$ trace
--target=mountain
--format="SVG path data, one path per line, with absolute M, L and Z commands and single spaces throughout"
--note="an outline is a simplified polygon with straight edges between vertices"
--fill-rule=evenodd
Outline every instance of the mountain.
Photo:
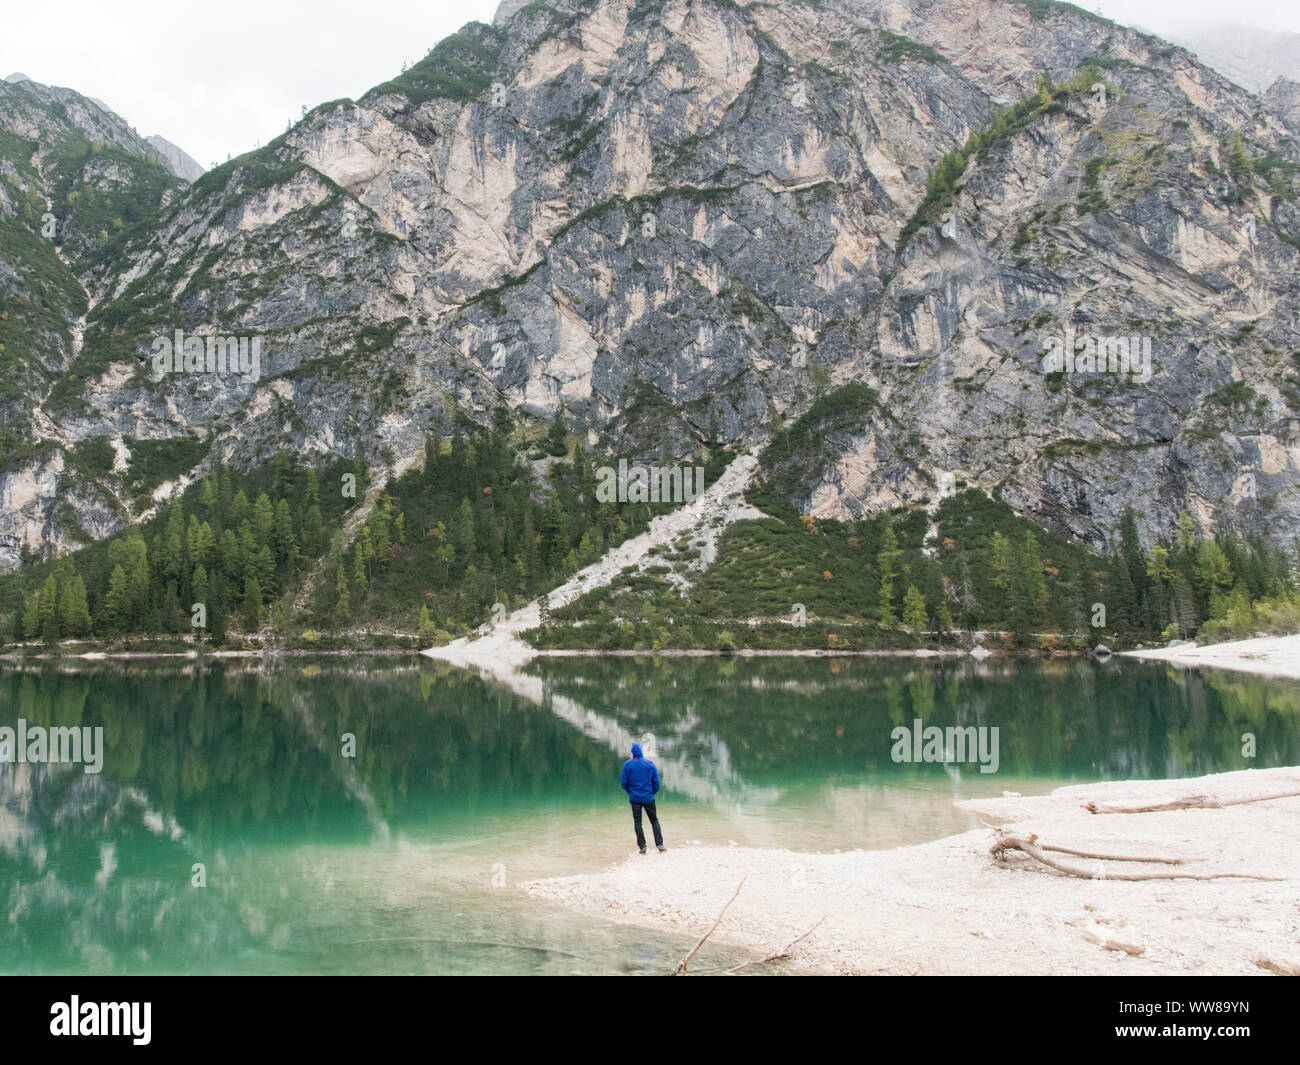
M 1145 542 L 1171 534 L 1184 510 L 1208 533 L 1230 528 L 1286 543 L 1300 531 L 1300 343 L 1296 128 L 1181 47 L 1048 0 L 560 1 L 503 6 L 493 25 L 470 23 L 401 75 L 354 100 L 323 102 L 277 140 L 184 184 L 128 148 L 100 111 L 20 85 L 3 87 L 0 218 L 31 229 L 43 196 L 70 228 L 59 259 L 29 236 L 4 267 L 5 307 L 26 332 L 6 365 L 0 563 L 13 566 L 24 549 L 48 555 L 127 526 L 218 459 L 251 469 L 283 449 L 317 464 L 364 455 L 379 473 L 406 467 L 463 415 L 487 425 L 500 404 L 539 424 L 562 412 L 595 455 L 672 464 L 713 435 L 734 451 L 767 449 L 760 476 L 813 518 L 851 518 L 929 499 L 952 483 L 987 489 L 1032 521 L 1098 550 L 1110 546 L 1129 509 Z M 244 374 L 158 373 L 150 354 L 179 330 L 260 341 L 259 365 Z M 1131 341 L 1142 373 L 1061 372 L 1043 357 L 1076 339 L 1104 352 Z M 128 190 L 134 217 L 114 236 L 70 201 L 76 172 L 113 203 Z M 109 165 L 70 167 L 51 137 L 108 144 Z M 34 285 L 27 255 L 45 271 L 44 302 L 11 294 Z M 166 476 L 135 478 L 143 451 Z
M 1300 82 L 1300 34 L 1268 30 L 1232 23 L 1175 31 L 1170 39 L 1187 47 L 1203 62 L 1238 84 L 1258 94 L 1279 78 Z
M 118 116 L 77 93 L 15 76 L 0 84 L 0 455 L 4 466 L 0 514 L 0 560 L 11 565 L 27 541 L 35 547 L 52 522 L 58 529 L 78 528 L 85 537 L 99 537 L 122 526 L 121 507 L 108 491 L 74 472 L 78 441 L 47 422 L 38 406 L 80 349 L 88 298 L 82 279 L 89 276 L 94 263 L 110 263 L 114 244 L 130 228 L 150 216 L 184 186 L 159 163 L 157 153 Z
M 44 85 L 20 73 L 14 73 L 4 78 L 4 84 L 22 89 L 63 122 L 71 126 L 89 140 L 113 144 L 134 155 L 157 155 L 163 166 L 173 175 L 192 182 L 204 169 L 182 150 L 161 136 L 141 138 L 134 128 L 103 102 L 68 89 Z M 19 110 L 24 106 L 17 98 L 0 96 L 0 101 L 9 108 Z
M 148 143 L 157 151 L 163 164 L 176 176 L 191 182 L 195 180 L 204 173 L 204 168 L 185 152 L 168 140 L 158 135 L 152 135 L 147 138 Z

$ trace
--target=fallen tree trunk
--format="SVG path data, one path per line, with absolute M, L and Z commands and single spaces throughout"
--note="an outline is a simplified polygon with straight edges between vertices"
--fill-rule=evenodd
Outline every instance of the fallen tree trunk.
M 1037 842 L 1037 835 L 1019 836 L 996 830 L 997 837 L 990 851 L 996 860 L 1005 859 L 1008 851 L 1017 850 L 1047 867 L 1070 876 L 1086 879 L 1105 879 L 1121 881 L 1171 880 L 1176 879 L 1205 880 L 1233 878 L 1266 881 L 1280 881 L 1286 878 L 1237 873 L 1199 874 L 1181 872 L 1097 874 L 1050 857 Z
M 1094 814 L 1148 813 L 1187 809 L 1213 809 L 1285 798 L 1300 797 L 1300 791 L 1291 791 L 1250 798 L 1221 801 L 1209 796 L 1190 796 L 1164 803 L 1138 806 L 1118 807 L 1103 807 L 1094 802 L 1082 803 L 1083 808 Z
M 1089 852 L 1041 843 L 1037 845 L 1041 850 L 1061 853 L 1084 858 L 1115 861 L 1144 862 L 1177 865 L 1184 864 L 1188 859 L 1151 856 L 1126 856 Z

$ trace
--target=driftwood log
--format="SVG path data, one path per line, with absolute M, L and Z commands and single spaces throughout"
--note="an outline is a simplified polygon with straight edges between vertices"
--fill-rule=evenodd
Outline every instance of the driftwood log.
M 1023 853 L 1042 865 L 1066 875 L 1087 879 L 1107 879 L 1121 881 L 1171 880 L 1176 879 L 1205 880 L 1233 878 L 1266 881 L 1278 881 L 1286 878 L 1236 873 L 1200 874 L 1187 872 L 1113 873 L 1097 873 L 1053 858 L 1046 852 L 1049 848 L 1039 844 L 1037 835 L 1017 835 L 995 828 L 995 840 L 990 852 L 996 860 L 1005 860 L 1009 852 L 1015 850 Z M 1164 859 L 1125 856 L 1086 855 L 1101 860 L 1130 861 L 1160 861 Z
M 1160 812 L 1189 809 L 1213 809 L 1285 798 L 1300 797 L 1300 791 L 1291 791 L 1250 798 L 1220 801 L 1211 796 L 1200 795 L 1187 797 L 1163 803 L 1137 806 L 1100 806 L 1094 802 L 1083 803 L 1082 807 L 1094 814 L 1115 814 Z

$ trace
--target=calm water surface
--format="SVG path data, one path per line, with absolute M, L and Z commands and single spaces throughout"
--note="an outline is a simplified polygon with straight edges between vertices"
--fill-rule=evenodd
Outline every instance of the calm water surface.
M 350 660 L 0 667 L 0 726 L 103 726 L 106 752 L 101 774 L 77 767 L 0 764 L 0 973 L 648 973 L 669 970 L 693 941 L 578 917 L 524 896 L 517 885 L 533 878 L 600 870 L 633 851 L 630 815 L 616 778 L 630 741 L 646 742 L 664 774 L 660 809 L 669 847 L 734 844 L 811 851 L 898 846 L 978 827 L 952 800 L 1010 790 L 1031 794 L 1066 783 L 1118 778 L 1157 778 L 1300 763 L 1300 684 L 1138 662 L 939 663 L 873 659 L 540 659 L 505 684 L 432 662 Z M 891 762 L 891 730 L 919 718 L 927 725 L 998 726 L 1000 770 L 982 775 L 976 765 L 902 765 Z M 709 946 L 703 964 L 738 961 L 727 948 Z M 1242 733 L 1256 735 L 1257 758 L 1242 757 Z M 355 736 L 355 758 L 343 757 L 344 734 Z

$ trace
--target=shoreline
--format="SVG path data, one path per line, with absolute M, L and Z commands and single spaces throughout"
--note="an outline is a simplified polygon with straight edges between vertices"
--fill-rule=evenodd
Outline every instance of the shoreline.
M 1004 649 L 941 647 L 854 649 L 798 648 L 717 650 L 710 648 L 615 649 L 567 648 L 536 649 L 508 631 L 458 639 L 435 647 L 384 647 L 332 648 L 274 647 L 255 649 L 62 650 L 48 647 L 0 651 L 0 662 L 134 660 L 170 658 L 189 660 L 315 657 L 426 657 L 462 666 L 496 668 L 521 665 L 534 658 L 834 658 L 984 659 L 991 657 L 1012 659 L 1095 658 L 1093 651 L 1055 650 L 1048 653 Z M 1183 668 L 1207 667 L 1248 672 L 1273 678 L 1300 679 L 1300 635 L 1266 637 L 1199 646 L 1189 642 L 1166 647 L 1113 652 L 1114 656 L 1166 663 Z
M 535 658 L 620 658 L 643 657 L 668 658 L 838 658 L 851 657 L 938 658 L 958 659 L 968 657 L 982 658 L 1000 653 L 985 651 L 983 656 L 972 656 L 970 651 L 954 648 L 848 649 L 836 650 L 825 648 L 753 649 L 720 650 L 705 648 L 663 648 L 658 650 L 562 648 L 538 649 L 511 635 L 491 634 L 468 641 L 458 640 L 446 645 L 420 650 L 420 655 L 466 667 L 496 669 L 505 664 L 517 667 Z M 1081 651 L 1077 656 L 1087 656 Z
M 998 864 L 989 852 L 995 834 L 987 828 L 892 850 L 815 853 L 673 843 L 669 819 L 669 850 L 662 855 L 633 856 L 601 872 L 532 881 L 520 886 L 527 896 L 544 903 L 642 928 L 700 935 L 709 928 L 743 877 L 744 885 L 710 938 L 766 956 L 826 920 L 772 971 L 794 973 L 925 975 L 1022 974 L 1218 975 L 1300 971 L 1300 925 L 1295 910 L 1300 850 L 1287 846 L 1300 813 L 1300 796 L 1214 808 L 1099 816 L 1082 809 L 1083 801 L 1149 803 L 1206 793 L 1222 801 L 1300 790 L 1300 766 L 1158 781 L 1116 781 L 1060 787 L 1043 796 L 971 799 L 956 804 L 1054 845 L 1101 853 L 1179 857 L 1196 873 L 1247 873 L 1284 879 L 1155 880 L 1134 882 L 1067 876 L 1016 857 Z M 1068 859 L 1103 872 L 1168 871 L 1170 866 Z
M 1272 636 L 1200 646 L 1190 642 L 1160 649 L 1146 649 L 1121 652 L 1124 656 L 1153 661 L 1163 661 L 1180 667 L 1197 667 L 1206 666 L 1219 669 L 1249 672 L 1276 678 L 1300 679 L 1300 635 Z
M 235 649 L 203 651 L 102 651 L 68 652 L 46 651 L 30 653 L 0 653 L 0 662 L 20 663 L 30 661 L 82 661 L 91 662 L 160 659 L 164 658 L 197 661 L 205 659 L 238 659 L 316 657 L 351 657 L 364 656 L 387 657 L 410 657 L 421 653 L 413 649 L 371 648 L 351 650 L 323 649 L 276 648 L 263 650 Z
M 442 646 L 424 649 L 388 648 L 327 649 L 287 648 L 213 650 L 201 652 L 193 650 L 76 651 L 68 652 L 45 650 L 22 653 L 0 652 L 0 662 L 137 660 L 167 658 L 187 660 L 311 657 L 428 657 L 464 666 L 501 665 L 502 658 L 494 655 L 474 654 L 442 655 Z M 960 658 L 969 656 L 967 651 L 949 649 L 882 649 L 860 650 L 800 649 L 744 649 L 728 652 L 710 649 L 610 650 L 588 649 L 553 649 L 535 650 L 519 641 L 527 650 L 524 660 L 535 658 L 628 657 L 685 658 L 709 657 L 732 658 L 798 657 L 827 658 L 864 657 L 927 658 Z M 1082 652 L 1069 657 L 1088 657 Z M 513 660 L 520 656 L 506 655 Z

